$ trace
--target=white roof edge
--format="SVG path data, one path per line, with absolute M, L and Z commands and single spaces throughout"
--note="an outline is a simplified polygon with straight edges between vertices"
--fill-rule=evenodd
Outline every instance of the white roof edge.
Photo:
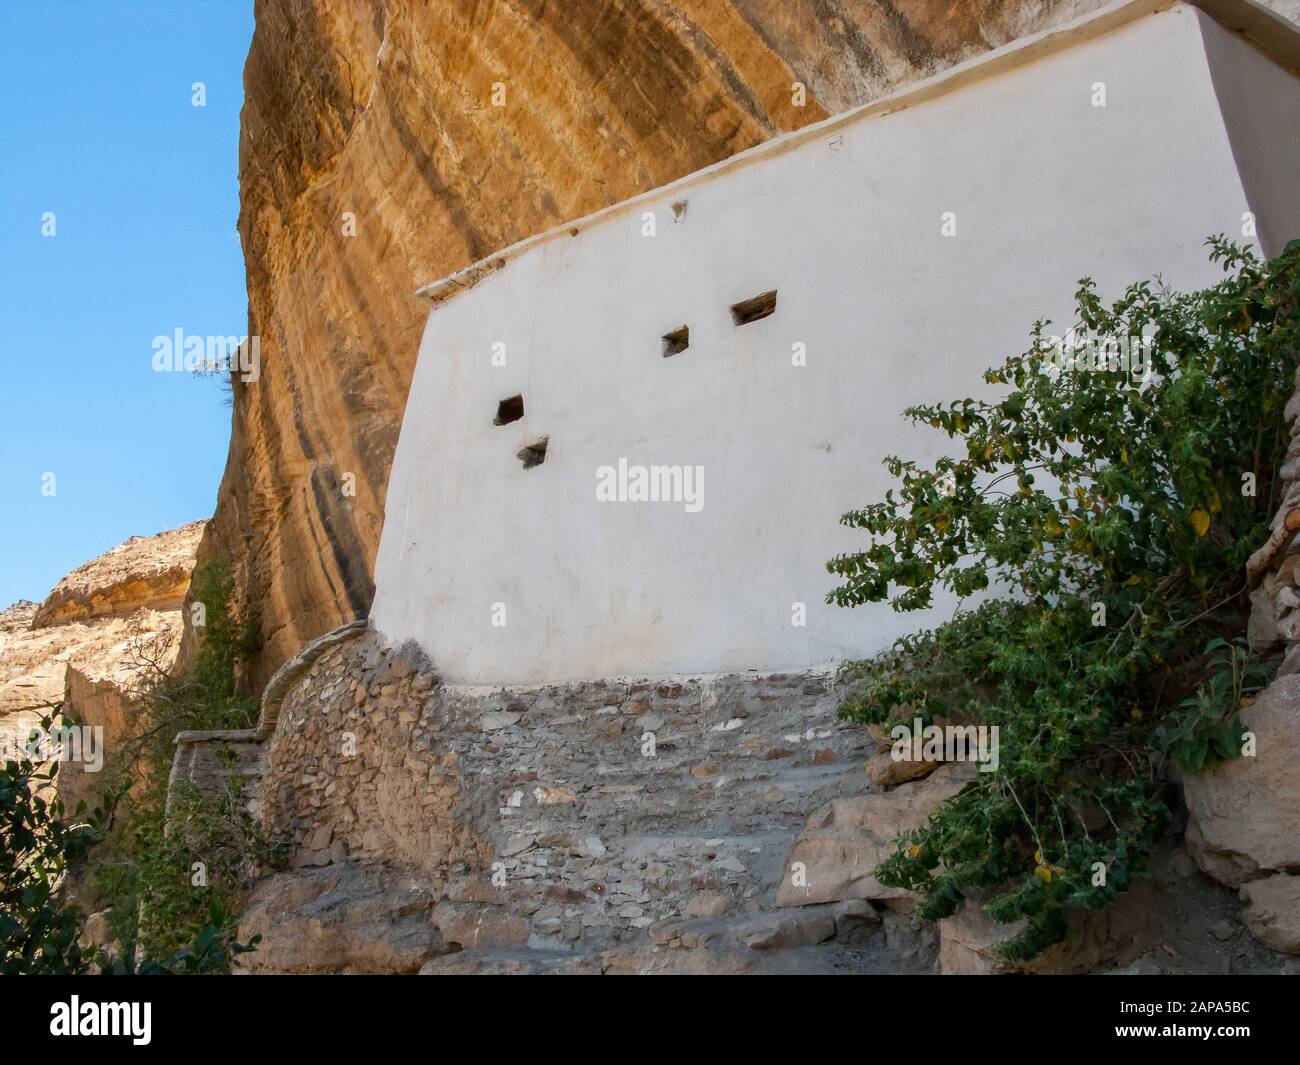
M 1225 28 L 1243 36 L 1273 60 L 1293 72 L 1300 73 L 1300 31 L 1286 19 L 1252 0 L 1114 0 L 1105 6 L 1069 22 L 1011 42 L 852 109 L 770 139 L 668 183 L 518 241 L 447 276 L 418 288 L 415 294 L 437 305 L 468 289 L 512 259 L 542 244 L 561 237 L 572 237 L 596 223 L 687 190 L 717 174 L 745 167 L 769 156 L 781 154 L 840 129 L 877 116 L 890 114 L 1110 33 L 1151 14 L 1185 5 L 1199 8 Z
M 1255 0 L 1187 0 L 1191 5 L 1200 9 L 1226 29 L 1241 35 L 1271 59 L 1294 74 L 1300 76 L 1300 31 L 1295 24 L 1274 10 L 1264 6 Z

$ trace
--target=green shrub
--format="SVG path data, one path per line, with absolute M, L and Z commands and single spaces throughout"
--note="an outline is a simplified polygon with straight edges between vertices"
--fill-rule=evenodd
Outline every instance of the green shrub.
M 1208 242 L 1227 277 L 1206 290 L 1179 294 L 1158 283 L 1138 282 L 1107 306 L 1087 279 L 1078 288 L 1076 327 L 1098 337 L 1152 336 L 1151 376 L 1142 380 L 1120 369 L 1054 369 L 1046 321 L 1034 326 L 1032 347 L 984 375 L 1003 397 L 910 408 L 905 417 L 945 433 L 960 449 L 929 467 L 893 456 L 885 461 L 897 484 L 879 502 L 844 515 L 841 523 L 869 534 L 870 546 L 827 563 L 842 580 L 827 600 L 846 607 L 887 600 L 900 611 L 928 607 L 939 589 L 959 598 L 1003 592 L 959 609 L 950 622 L 898 641 L 890 653 L 843 667 L 855 687 L 840 712 L 864 723 L 944 719 L 999 727 L 1001 762 L 942 805 L 922 829 L 905 834 L 878 873 L 881 882 L 919 892 L 918 915 L 933 920 L 953 914 L 972 890 L 989 897 L 984 909 L 999 922 L 1028 921 L 1001 949 L 1011 958 L 1029 958 L 1065 935 L 1069 910 L 1103 908 L 1142 871 L 1171 814 L 1162 787 L 1169 758 L 1192 771 L 1240 751 L 1239 707 L 1269 676 L 1239 640 L 1248 611 L 1244 562 L 1267 537 L 1282 487 L 1279 476 L 1289 437 L 1282 409 L 1293 391 L 1300 340 L 1300 243 L 1269 263 L 1219 237 Z
M 76 974 L 88 971 L 93 959 L 77 942 L 84 921 L 81 909 L 64 903 L 59 895 L 70 866 L 85 859 L 101 836 L 104 817 L 102 810 L 87 811 L 85 802 L 79 803 L 76 811 L 67 812 L 55 793 L 58 761 L 39 768 L 24 750 L 0 767 L 0 974 Z M 48 731 L 55 718 L 43 717 L 40 728 Z
M 162 670 L 157 649 L 142 643 L 137 654 L 141 678 L 135 694 L 138 717 L 122 762 L 133 779 L 120 782 L 130 792 L 109 829 L 88 878 L 87 893 L 97 906 L 111 909 L 111 933 L 125 956 L 141 951 L 154 965 L 186 972 L 219 971 L 247 947 L 235 942 L 235 924 L 246 888 L 261 868 L 278 866 L 282 849 L 264 840 L 246 809 L 240 781 L 233 777 L 220 794 L 203 795 L 186 782 L 178 782 L 168 794 L 168 781 L 177 735 L 180 731 L 245 729 L 256 723 L 258 701 L 236 694 L 235 668 L 250 647 L 246 630 L 230 607 L 234 584 L 225 563 L 212 560 L 195 569 L 192 601 L 203 604 L 204 624 L 195 628 L 198 646 L 189 669 L 174 676 Z
M 240 624 L 233 612 L 231 602 L 235 585 L 227 564 L 214 558 L 197 567 L 192 578 L 192 603 L 202 603 L 204 623 L 194 629 L 199 635 L 198 649 L 186 680 L 189 688 L 199 696 L 199 703 L 210 710 L 223 706 L 230 711 L 237 705 L 250 714 L 256 714 L 256 704 L 235 698 L 235 672 L 237 663 L 254 649 L 255 631 L 249 623 Z M 246 727 L 232 724 L 218 727 Z
M 231 958 L 256 947 L 235 942 L 235 924 L 216 895 L 205 899 L 202 920 L 179 922 L 170 937 L 173 947 L 164 953 L 142 951 L 138 961 L 133 942 L 114 957 L 104 950 L 84 948 L 78 942 L 84 925 L 84 909 L 65 900 L 68 879 L 76 865 L 92 858 L 94 849 L 103 842 L 112 812 L 122 803 L 124 792 L 109 790 L 98 808 L 89 809 L 83 800 L 74 811 L 67 811 L 55 791 L 59 761 L 40 767 L 26 750 L 0 767 L 0 975 L 79 975 L 93 972 L 122 974 L 203 973 L 228 971 Z M 40 727 L 48 732 L 54 719 L 45 716 Z
M 124 823 L 123 836 L 109 840 L 116 845 L 95 870 L 96 889 L 112 909 L 111 931 L 125 954 L 140 948 L 147 957 L 179 959 L 192 955 L 204 959 L 204 971 L 220 971 L 222 963 L 249 948 L 237 944 L 234 935 L 244 887 L 259 868 L 278 864 L 279 851 L 265 844 L 243 804 L 242 785 L 234 778 L 220 795 L 203 795 L 185 781 L 174 786 L 166 810 L 152 804 L 136 809 Z
M 134 642 L 138 680 L 132 695 L 138 713 L 132 732 L 104 774 L 105 795 L 100 809 L 66 811 L 53 786 L 59 763 L 43 768 L 25 754 L 0 771 L 0 972 L 218 972 L 228 970 L 232 958 L 252 948 L 235 941 L 235 926 L 245 889 L 260 869 L 279 866 L 284 849 L 263 839 L 246 810 L 240 782 L 234 777 L 221 795 L 202 795 L 183 782 L 167 795 L 176 734 L 185 730 L 242 729 L 256 723 L 257 700 L 236 695 L 236 665 L 251 650 L 250 627 L 237 619 L 230 605 L 234 585 L 225 563 L 213 560 L 195 569 L 193 600 L 203 604 L 204 624 L 196 628 L 199 644 L 190 669 L 173 676 L 164 669 L 168 648 L 148 634 L 138 633 Z M 117 956 L 83 950 L 76 942 L 84 923 L 84 909 L 65 900 L 71 892 L 97 909 L 109 909 Z

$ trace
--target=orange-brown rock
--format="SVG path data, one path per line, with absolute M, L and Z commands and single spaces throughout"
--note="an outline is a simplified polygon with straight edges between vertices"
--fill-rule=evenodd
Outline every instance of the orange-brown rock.
M 35 629 L 75 620 L 83 621 L 99 617 L 124 614 L 143 608 L 161 611 L 178 611 L 188 589 L 197 546 L 206 522 L 198 521 L 148 537 L 136 536 L 77 568 L 62 578 L 36 612 L 31 624 Z
M 560 3 L 541 0 L 351 0 L 259 0 L 247 66 L 240 156 L 241 232 L 247 267 L 251 333 L 260 337 L 260 378 L 235 384 L 233 431 L 226 473 L 198 558 L 225 557 L 233 566 L 242 610 L 257 620 L 263 642 L 245 681 L 255 690 L 307 640 L 369 611 L 387 479 L 426 311 L 413 290 L 522 238 L 641 192 L 1013 39 L 1093 9 L 1102 0 L 1047 0 L 1029 5 L 976 0 L 600 0 Z M 806 85 L 805 105 L 794 106 L 793 83 Z
M 136 536 L 73 571 L 61 580 L 42 605 L 19 602 L 0 613 L 0 751 L 22 746 L 42 717 L 61 704 L 66 714 L 83 724 L 102 727 L 104 750 L 111 760 L 134 721 L 136 693 L 151 671 L 170 667 L 176 655 L 181 627 L 179 607 L 188 587 L 195 551 L 205 523 L 197 522 L 150 537 Z M 59 791 L 66 798 L 98 798 L 99 779 L 70 764 L 59 773 Z
M 101 677 L 120 674 L 134 650 L 158 637 L 170 641 L 179 631 L 179 606 L 187 590 L 195 553 L 205 522 L 196 522 L 152 536 L 136 536 L 77 568 L 60 580 L 43 603 L 19 602 L 0 612 L 0 716 L 25 708 L 31 709 L 63 698 L 67 670 L 71 665 L 88 676 Z

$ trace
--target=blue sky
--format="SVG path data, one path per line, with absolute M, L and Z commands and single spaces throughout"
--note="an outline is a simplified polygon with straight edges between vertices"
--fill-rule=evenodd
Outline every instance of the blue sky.
M 252 31 L 252 0 L 0 0 L 0 145 L 0 297 L 4 320 L 3 387 L 0 391 L 0 608 L 21 597 L 39 601 L 64 573 L 134 534 L 150 534 L 211 514 L 227 452 L 231 413 L 218 380 L 153 371 L 153 338 L 182 329 L 189 335 L 242 335 L 248 331 L 243 259 L 235 229 L 238 213 L 237 160 L 243 65 Z M 205 84 L 206 107 L 192 105 L 194 82 Z M 44 213 L 55 213 L 55 236 L 42 236 Z M 41 492 L 46 473 L 54 473 L 54 496 Z

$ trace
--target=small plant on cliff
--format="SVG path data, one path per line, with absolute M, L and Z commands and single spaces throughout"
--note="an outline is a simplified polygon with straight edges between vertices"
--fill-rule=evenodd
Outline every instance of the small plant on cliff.
M 130 637 L 132 665 L 137 678 L 130 693 L 138 711 L 134 725 L 116 765 L 144 785 L 132 791 L 135 801 L 160 803 L 165 797 L 165 784 L 175 750 L 174 739 L 180 731 L 252 728 L 258 709 L 256 700 L 236 694 L 235 667 L 247 655 L 251 642 L 246 625 L 241 624 L 230 607 L 234 584 L 226 563 L 213 559 L 196 568 L 192 580 L 191 611 L 200 606 L 203 623 L 194 625 L 197 647 L 188 669 L 179 673 L 170 671 L 171 645 L 138 626 Z
M 1094 337 L 1151 337 L 1149 375 L 1123 367 L 1062 369 L 1040 321 L 1030 349 L 984 374 L 1003 397 L 910 408 L 905 415 L 958 441 L 957 454 L 928 465 L 891 456 L 885 464 L 899 483 L 879 502 L 844 515 L 842 524 L 869 534 L 870 546 L 827 563 L 842 582 L 827 599 L 845 607 L 887 600 L 900 612 L 928 607 L 940 589 L 960 600 L 998 588 L 1006 595 L 959 608 L 950 622 L 898 641 L 890 653 L 844 667 L 855 688 L 841 714 L 869 724 L 937 720 L 999 727 L 1001 763 L 944 803 L 921 829 L 904 834 L 877 874 L 881 882 L 920 893 L 919 916 L 934 920 L 954 914 L 969 894 L 982 895 L 986 912 L 1000 922 L 1026 922 L 1000 949 L 1010 958 L 1029 958 L 1065 936 L 1069 911 L 1101 909 L 1146 868 L 1152 845 L 1170 820 L 1161 785 L 1169 758 L 1191 772 L 1239 752 L 1242 729 L 1236 710 L 1269 675 L 1239 641 L 1248 610 L 1244 562 L 1267 537 L 1281 494 L 1279 471 L 1289 441 L 1283 408 L 1294 387 L 1300 332 L 1300 242 L 1269 263 L 1219 237 L 1207 243 L 1228 277 L 1211 288 L 1186 294 L 1140 281 L 1108 307 L 1087 279 L 1077 289 L 1077 328 Z

